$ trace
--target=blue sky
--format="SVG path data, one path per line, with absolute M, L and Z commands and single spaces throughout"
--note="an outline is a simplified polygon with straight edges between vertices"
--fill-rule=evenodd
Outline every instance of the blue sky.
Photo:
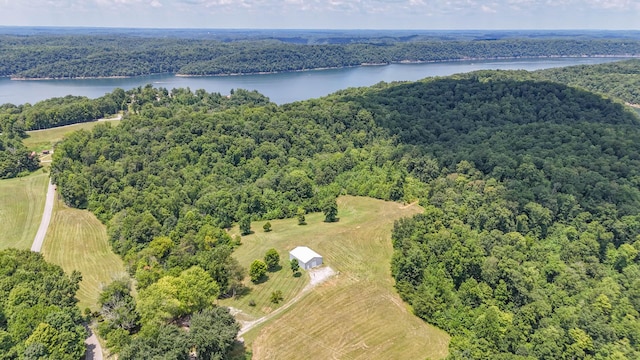
M 83 26 L 116 27 L 191 28 L 284 28 L 307 29 L 615 29 L 640 29 L 640 0 L 504 0 L 486 1 L 464 0 L 296 0 L 0 0 L 0 25 L 11 26 Z

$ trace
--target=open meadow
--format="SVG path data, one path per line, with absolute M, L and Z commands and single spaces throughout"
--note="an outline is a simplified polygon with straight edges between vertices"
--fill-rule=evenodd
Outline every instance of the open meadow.
M 48 229 L 42 251 L 46 259 L 63 267 L 65 271 L 79 270 L 84 276 L 77 294 L 81 309 L 88 307 L 95 310 L 101 284 L 111 281 L 113 277 L 126 275 L 122 260 L 112 252 L 107 240 L 106 229 L 89 211 L 68 208 L 60 200 L 56 200 L 50 225 Z M 23 249 L 30 249 L 42 217 L 49 177 L 47 172 L 39 170 L 25 177 L 5 180 L 0 180 L 0 222 L 2 231 L 0 235 L 0 249 L 12 247 Z M 37 150 L 50 149 L 68 133 L 81 129 L 91 130 L 99 121 L 29 132 L 30 137 L 23 141 L 31 149 Z M 43 160 L 43 167 L 47 167 L 50 156 Z M 113 124 L 118 124 L 117 120 L 108 121 Z
M 338 199 L 340 222 L 324 223 L 322 214 L 307 214 L 307 225 L 297 225 L 297 219 L 271 220 L 272 232 L 265 233 L 262 228 L 263 222 L 252 223 L 253 234 L 242 237 L 242 245 L 233 253 L 243 266 L 248 267 L 253 259 L 261 259 L 269 248 L 277 248 L 283 268 L 275 273 L 269 273 L 269 280 L 257 286 L 246 280 L 250 292 L 238 299 L 221 300 L 221 305 L 242 309 L 241 320 L 251 320 L 267 314 L 293 298 L 308 281 L 308 275 L 304 270 L 301 277 L 294 278 L 288 264 L 288 251 L 299 245 L 309 246 L 324 257 L 324 265 L 333 268 L 338 274 L 302 296 L 300 300 L 273 318 L 243 335 L 247 347 L 252 350 L 254 359 L 282 359 L 295 358 L 312 351 L 317 358 L 355 359 L 405 359 L 444 358 L 448 353 L 449 335 L 414 316 L 395 291 L 390 271 L 390 262 L 393 251 L 390 238 L 393 222 L 397 219 L 415 214 L 422 210 L 418 205 L 406 205 L 367 198 L 345 196 Z M 270 293 L 277 290 L 283 291 L 284 302 L 276 306 L 269 302 Z M 256 306 L 248 306 L 252 299 Z
M 120 116 L 116 117 L 116 118 L 69 125 L 47 129 L 41 130 L 28 131 L 27 134 L 30 136 L 23 140 L 23 142 L 28 149 L 38 152 L 52 149 L 56 143 L 60 141 L 67 135 L 78 130 L 92 130 L 97 124 L 104 123 L 109 123 L 113 125 L 119 124 Z
M 46 191 L 48 184 L 49 175 L 41 170 L 38 170 L 28 176 L 11 179 L 6 179 L 0 180 L 0 249 L 10 248 L 29 249 L 31 246 L 41 220 L 45 201 Z
M 42 251 L 46 260 L 60 266 L 68 273 L 74 270 L 80 271 L 83 277 L 77 296 L 81 310 L 87 307 L 93 310 L 97 310 L 97 300 L 103 284 L 107 284 L 117 277 L 127 276 L 122 260 L 112 252 L 107 239 L 106 228 L 93 214 L 86 210 L 81 210 L 67 207 L 60 199 L 55 202 L 53 216 L 45 240 Z

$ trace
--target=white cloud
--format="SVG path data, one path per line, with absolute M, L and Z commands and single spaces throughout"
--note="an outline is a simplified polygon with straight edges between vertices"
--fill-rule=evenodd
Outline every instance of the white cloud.
M 0 0 L 0 25 L 67 25 L 100 26 L 146 26 L 157 27 L 159 23 L 172 27 L 216 27 L 327 28 L 547 28 L 640 28 L 640 0 L 28 0 Z

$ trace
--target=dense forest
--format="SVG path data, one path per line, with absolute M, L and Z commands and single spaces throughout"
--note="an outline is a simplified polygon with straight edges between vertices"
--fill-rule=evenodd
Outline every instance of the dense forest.
M 38 157 L 26 148 L 21 140 L 27 136 L 22 122 L 18 121 L 16 117 L 9 115 L 13 110 L 14 106 L 9 104 L 0 106 L 0 179 L 11 178 L 27 174 L 39 167 L 39 161 Z
M 46 359 L 77 360 L 84 356 L 86 332 L 75 296 L 82 276 L 77 272 L 67 275 L 59 266 L 46 263 L 40 254 L 25 250 L 8 249 L 0 251 L 0 314 L 0 359 Z
M 402 36 L 339 38 L 334 42 L 322 43 L 302 41 L 296 42 L 288 38 L 266 38 L 214 39 L 140 36 L 125 33 L 106 35 L 97 34 L 73 35 L 35 34 L 26 36 L 10 34 L 0 35 L 0 76 L 10 76 L 14 78 L 71 78 L 133 76 L 162 73 L 175 73 L 185 75 L 221 75 L 292 71 L 389 63 L 438 61 L 468 59 L 573 56 L 595 56 L 602 55 L 633 56 L 640 55 L 640 41 L 624 38 L 596 38 L 574 39 L 555 36 L 519 38 L 515 37 L 463 40 L 454 35 L 450 40 L 421 36 Z
M 88 208 L 107 224 L 110 244 L 125 260 L 137 283 L 138 298 L 129 300 L 127 321 L 100 325 L 110 347 L 121 354 L 135 354 L 173 336 L 189 337 L 173 324 L 206 311 L 209 299 L 237 291 L 245 272 L 230 255 L 238 242 L 221 229 L 240 221 L 292 217 L 300 211 L 317 211 L 341 193 L 401 201 L 421 200 L 426 213 L 397 223 L 393 232 L 394 258 L 391 267 L 398 291 L 420 317 L 451 333 L 450 358 L 634 358 L 640 356 L 640 331 L 638 289 L 639 222 L 640 129 L 638 116 L 622 105 L 594 93 L 545 80 L 536 73 L 489 71 L 410 83 L 379 84 L 373 87 L 345 90 L 324 98 L 277 106 L 256 92 L 237 90 L 229 97 L 198 91 L 144 87 L 126 92 L 128 113 L 118 127 L 100 124 L 91 132 L 76 132 L 57 147 L 51 174 L 67 204 Z M 171 291 L 192 286 L 204 287 L 199 301 L 188 298 L 189 291 Z M 184 354 L 184 342 L 163 341 L 166 350 Z M 567 70 L 566 81 L 574 81 L 582 72 Z M 114 284 L 120 294 L 130 294 L 126 284 Z M 211 290 L 197 281 L 201 278 L 211 279 Z M 168 308 L 162 303 L 183 304 Z

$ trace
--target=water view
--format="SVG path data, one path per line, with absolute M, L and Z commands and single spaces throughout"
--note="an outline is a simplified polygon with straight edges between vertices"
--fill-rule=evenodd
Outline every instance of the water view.
M 550 59 L 526 59 L 496 60 L 411 64 L 395 64 L 384 66 L 368 66 L 349 68 L 273 74 L 233 76 L 183 77 L 167 74 L 127 78 L 105 79 L 48 80 L 26 81 L 14 81 L 7 78 L 0 78 L 0 104 L 7 103 L 19 104 L 36 102 L 53 97 L 59 97 L 71 94 L 85 96 L 92 98 L 100 97 L 118 87 L 126 90 L 148 84 L 169 89 L 189 86 L 190 90 L 203 89 L 209 92 L 229 93 L 231 89 L 240 88 L 258 91 L 267 96 L 274 102 L 280 104 L 324 96 L 341 89 L 352 87 L 369 86 L 382 81 L 412 81 L 435 76 L 444 76 L 472 71 L 497 69 L 510 70 L 522 69 L 532 71 L 546 68 L 603 63 L 620 60 L 619 58 L 552 58 Z

